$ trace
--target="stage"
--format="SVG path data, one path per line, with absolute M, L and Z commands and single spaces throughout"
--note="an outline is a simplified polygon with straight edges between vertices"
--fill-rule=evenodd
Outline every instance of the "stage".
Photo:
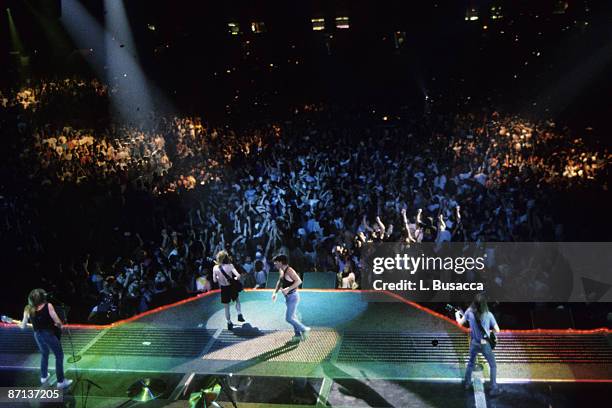
M 293 334 L 284 318 L 285 306 L 282 298 L 272 303 L 270 290 L 245 292 L 241 294 L 242 310 L 247 322 L 239 325 L 233 306 L 234 331 L 226 330 L 224 314 L 218 293 L 214 292 L 151 311 L 131 319 L 108 326 L 72 326 L 62 338 L 66 359 L 74 354 L 82 357 L 78 363 L 65 363 L 68 378 L 86 378 L 101 386 L 102 390 L 92 387 L 89 406 L 116 406 L 126 401 L 125 391 L 131 383 L 142 377 L 162 379 L 166 385 L 163 397 L 165 403 L 185 401 L 209 374 L 232 374 L 231 380 L 245 398 L 239 406 L 405 406 L 405 397 L 414 402 L 417 394 L 421 406 L 470 406 L 477 403 L 473 391 L 466 395 L 460 385 L 468 352 L 468 333 L 447 317 L 389 294 L 379 292 L 302 290 L 299 310 L 302 321 L 314 329 L 307 341 L 297 344 L 289 342 Z M 548 394 L 552 383 L 557 389 L 601 387 L 600 396 L 612 391 L 612 339 L 608 330 L 580 331 L 551 330 L 547 331 L 502 331 L 496 352 L 499 382 L 510 389 L 542 388 Z M 30 331 L 3 325 L 0 352 L 3 385 L 37 385 L 39 355 Z M 262 396 L 266 395 L 284 395 L 276 400 Z M 484 379 L 488 378 L 488 367 L 484 363 Z M 252 396 L 254 390 L 258 390 L 259 399 Z

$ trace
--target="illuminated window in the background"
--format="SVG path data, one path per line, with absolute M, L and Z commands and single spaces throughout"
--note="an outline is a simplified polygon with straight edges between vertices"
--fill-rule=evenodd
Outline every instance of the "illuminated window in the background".
M 228 23 L 227 24 L 228 28 L 228 32 L 232 35 L 236 35 L 240 34 L 240 24 L 236 22 L 230 22 Z
M 325 29 L 325 22 L 324 18 L 311 18 L 312 26 L 313 31 L 321 31 Z
M 502 7 L 498 5 L 492 5 L 490 11 L 491 9 L 491 19 L 494 20 L 502 19 L 503 18 Z
M 479 19 L 479 15 L 478 10 L 476 7 L 471 7 L 466 10 L 465 20 L 468 21 L 475 21 Z
M 264 22 L 259 21 L 257 22 L 252 22 L 251 25 L 251 31 L 256 34 L 262 33 L 266 32 L 266 27 Z
M 335 20 L 335 24 L 337 29 L 347 29 L 350 27 L 349 22 L 349 17 L 345 16 L 340 16 L 342 17 L 336 17 Z

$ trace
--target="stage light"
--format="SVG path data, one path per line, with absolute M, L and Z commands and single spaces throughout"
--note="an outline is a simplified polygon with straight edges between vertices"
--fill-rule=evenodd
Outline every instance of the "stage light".
M 494 20 L 502 19 L 503 18 L 502 7 L 498 5 L 493 5 L 492 7 L 491 5 L 490 11 L 491 19 Z
M 230 22 L 228 23 L 227 24 L 228 28 L 228 32 L 232 35 L 236 35 L 240 34 L 240 24 L 236 22 Z
M 346 29 L 350 28 L 349 19 L 349 17 L 345 16 L 339 16 L 341 17 L 336 17 L 335 20 L 336 28 L 339 29 Z
M 256 34 L 258 34 L 266 32 L 266 30 L 265 23 L 260 21 L 258 22 L 252 22 L 251 25 L 251 31 Z
M 313 18 L 311 19 L 312 27 L 313 31 L 321 31 L 325 29 L 325 22 L 324 18 Z
M 477 21 L 479 18 L 478 8 L 473 7 L 466 9 L 465 20 L 468 21 Z

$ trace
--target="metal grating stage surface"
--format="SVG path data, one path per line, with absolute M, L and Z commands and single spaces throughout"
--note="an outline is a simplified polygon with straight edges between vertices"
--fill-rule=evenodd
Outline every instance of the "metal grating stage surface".
M 404 362 L 447 363 L 466 362 L 469 352 L 468 336 L 464 334 L 430 333 L 415 334 L 399 332 L 369 333 L 358 332 L 346 332 L 343 336 L 337 362 L 381 362 L 400 363 Z M 519 334 L 503 334 L 499 335 L 499 344 L 495 351 L 497 363 L 549 363 L 612 364 L 612 347 L 605 335 L 585 335 Z
M 291 343 L 290 341 L 293 336 L 293 331 L 259 331 L 255 334 L 247 335 L 238 335 L 232 332 L 224 330 L 212 346 L 210 351 L 202 357 L 206 360 L 227 360 L 244 361 L 249 360 L 295 362 L 318 363 L 329 360 L 332 352 L 339 339 L 339 333 L 329 330 L 313 330 L 305 343 Z
M 212 341 L 210 348 L 202 357 L 206 360 L 223 360 L 244 361 L 249 360 L 318 363 L 331 360 L 335 349 L 334 360 L 341 363 L 376 362 L 401 363 L 405 362 L 424 363 L 450 363 L 465 362 L 469 352 L 468 336 L 462 333 L 432 333 L 347 331 L 343 333 L 332 330 L 313 330 L 308 340 L 299 347 L 288 344 L 294 334 L 290 331 L 276 330 L 230 331 L 224 330 L 213 340 L 214 330 L 193 328 L 179 329 L 124 326 L 108 330 L 86 350 L 85 355 L 172 357 L 194 358 L 200 356 L 205 350 L 208 343 Z M 612 342 L 603 334 L 586 335 L 558 334 L 501 333 L 495 355 L 498 363 L 543 363 L 612 364 Z M 38 353 L 38 348 L 30 330 L 9 329 L 0 335 L 0 354 L 30 355 Z M 101 332 L 96 329 L 71 329 L 71 336 L 65 331 L 62 337 L 62 342 L 65 353 L 80 352 Z
M 0 338 L 0 354 L 32 354 L 38 352 L 38 348 L 31 330 L 23 330 L 16 328 L 10 328 L 2 331 Z M 65 353 L 69 353 L 73 348 L 77 352 L 87 345 L 101 331 L 96 329 L 70 329 L 70 331 L 64 330 L 61 339 L 63 348 Z
M 345 363 L 374 361 L 383 362 L 409 362 L 456 363 L 459 355 L 466 354 L 468 350 L 467 336 L 463 334 L 431 333 L 414 334 L 403 332 L 380 332 L 376 333 L 364 332 L 346 332 L 343 336 L 340 350 L 336 361 Z
M 612 345 L 605 335 L 599 334 L 588 335 L 566 334 L 561 335 L 555 334 L 529 334 L 525 333 L 517 334 L 503 334 L 500 338 L 500 344 L 496 350 L 496 358 L 498 363 L 569 363 L 592 364 L 612 364 Z
M 197 357 L 202 351 L 214 334 L 212 330 L 187 328 L 183 329 L 170 329 L 146 327 L 146 328 L 120 327 L 109 330 L 87 350 L 86 355 L 144 356 L 149 357 Z

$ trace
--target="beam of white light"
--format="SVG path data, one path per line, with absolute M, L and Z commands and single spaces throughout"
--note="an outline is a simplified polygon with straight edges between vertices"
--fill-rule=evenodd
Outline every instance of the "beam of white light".
M 586 59 L 581 61 L 566 72 L 564 76 L 557 82 L 549 86 L 540 96 L 537 102 L 537 106 L 542 107 L 548 107 L 549 111 L 548 114 L 554 117 L 561 112 L 574 101 L 577 96 L 607 69 L 609 69 L 612 62 L 612 30 L 607 32 L 607 42 L 599 48 L 593 51 L 591 55 Z
M 122 0 L 104 0 L 105 12 L 105 23 L 108 35 L 105 36 L 106 56 L 109 83 L 116 87 L 117 91 L 113 100 L 113 104 L 121 119 L 125 122 L 135 124 L 147 119 L 153 109 L 148 82 L 143 71 L 137 61 L 137 56 L 130 27 Z
M 134 42 L 132 33 L 125 9 L 123 0 L 104 0 L 105 20 L 105 26 L 106 30 L 115 41 L 120 44 L 125 51 L 132 55 L 137 59 L 138 57 L 137 50 Z
M 92 66 L 97 75 L 105 81 L 113 90 L 111 94 L 111 101 L 115 112 L 121 122 L 133 125 L 141 125 L 149 118 L 152 111 L 152 104 L 147 80 L 135 57 L 121 40 L 125 40 L 134 50 L 129 27 L 119 27 L 123 24 L 127 24 L 123 2 L 115 0 L 111 2 L 105 0 L 105 3 L 114 3 L 107 14 L 105 23 L 121 34 L 119 38 L 103 28 L 77 0 L 63 0 L 62 5 L 62 22 L 70 35 L 80 49 L 90 50 L 88 61 Z M 130 35 L 125 36 L 126 30 Z
M 61 21 L 69 35 L 80 50 L 87 50 L 86 58 L 100 79 L 107 80 L 105 69 L 105 55 L 103 51 L 105 42 L 104 38 L 106 34 L 104 30 L 96 20 L 90 14 L 85 7 L 80 4 L 77 0 L 63 0 L 61 4 L 62 8 L 61 16 Z

